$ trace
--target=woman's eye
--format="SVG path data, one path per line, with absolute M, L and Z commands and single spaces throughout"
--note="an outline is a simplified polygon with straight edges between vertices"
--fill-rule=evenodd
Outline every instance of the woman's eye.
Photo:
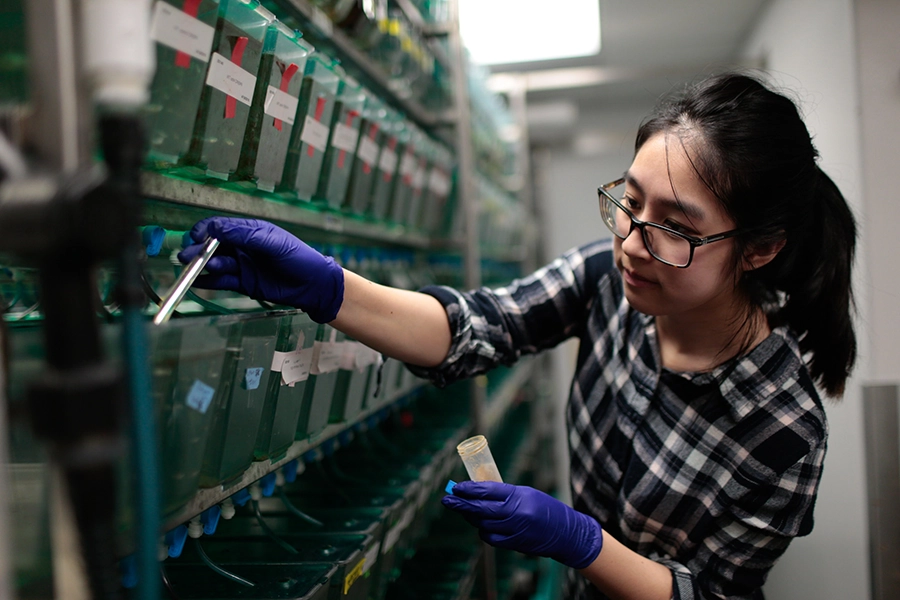
M 637 201 L 632 198 L 626 196 L 624 199 L 624 205 L 631 210 L 636 211 L 640 209 L 640 205 Z
M 689 234 L 690 230 L 678 223 L 670 220 L 666 220 L 663 225 L 677 232 L 685 234 Z

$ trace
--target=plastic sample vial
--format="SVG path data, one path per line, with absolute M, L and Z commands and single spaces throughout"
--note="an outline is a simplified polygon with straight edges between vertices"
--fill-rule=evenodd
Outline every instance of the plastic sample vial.
M 464 464 L 470 479 L 474 481 L 490 481 L 503 482 L 502 478 L 492 456 L 487 440 L 483 435 L 477 435 L 463 441 L 457 446 L 457 450 Z

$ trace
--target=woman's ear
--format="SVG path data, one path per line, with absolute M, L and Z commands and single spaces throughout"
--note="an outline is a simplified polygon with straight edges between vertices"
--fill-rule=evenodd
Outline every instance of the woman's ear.
M 754 246 L 745 253 L 743 261 L 745 271 L 749 271 L 758 269 L 764 266 L 773 260 L 786 244 L 786 239 L 783 238 L 777 241 Z

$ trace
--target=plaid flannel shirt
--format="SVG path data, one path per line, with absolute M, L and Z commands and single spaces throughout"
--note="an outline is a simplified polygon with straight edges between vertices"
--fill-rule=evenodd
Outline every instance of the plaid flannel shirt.
M 443 287 L 424 288 L 446 308 L 454 340 L 446 362 L 433 369 L 412 369 L 440 385 L 487 371 L 498 364 L 511 365 L 520 355 L 538 352 L 576 335 L 581 342 L 567 412 L 574 508 L 595 517 L 607 532 L 635 551 L 669 567 L 673 575 L 673 599 L 762 599 L 761 588 L 770 569 L 794 537 L 809 534 L 827 440 L 826 415 L 803 361 L 794 335 L 784 328 L 775 328 L 770 336 L 746 355 L 704 373 L 680 373 L 661 368 L 654 319 L 632 309 L 625 299 L 619 271 L 614 267 L 610 242 L 600 241 L 575 249 L 528 277 L 500 289 L 462 293 Z M 605 598 L 590 582 L 570 570 L 568 598 Z

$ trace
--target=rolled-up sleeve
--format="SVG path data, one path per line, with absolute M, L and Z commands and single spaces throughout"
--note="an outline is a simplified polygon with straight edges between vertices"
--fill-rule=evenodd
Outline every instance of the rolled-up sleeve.
M 451 347 L 445 360 L 435 368 L 408 366 L 418 376 L 427 378 L 441 387 L 454 381 L 483 373 L 499 365 L 512 365 L 522 354 L 531 354 L 556 345 L 577 333 L 584 324 L 600 275 L 612 267 L 611 246 L 606 240 L 574 249 L 527 277 L 513 281 L 509 286 L 496 289 L 483 288 L 468 292 L 460 292 L 448 287 L 430 286 L 419 290 L 436 298 L 445 308 L 452 336 Z

